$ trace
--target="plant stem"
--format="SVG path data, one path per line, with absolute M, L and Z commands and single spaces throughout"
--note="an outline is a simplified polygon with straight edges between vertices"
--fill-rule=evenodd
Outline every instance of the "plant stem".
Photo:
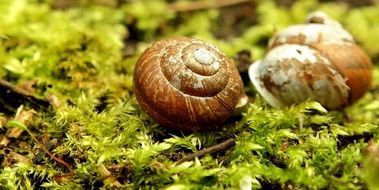
M 33 140 L 39 147 L 40 148 L 54 160 L 60 164 L 66 167 L 70 172 L 71 173 L 75 172 L 74 171 L 73 167 L 63 160 L 59 158 L 58 158 L 49 151 L 35 136 L 31 131 L 27 130 L 26 130 Z
M 229 139 L 213 146 L 206 148 L 188 155 L 181 159 L 176 162 L 176 164 L 180 164 L 186 161 L 188 161 L 192 160 L 197 157 L 198 158 L 200 158 L 206 155 L 207 154 L 213 154 L 215 153 L 224 151 L 234 146 L 235 144 L 235 143 L 234 139 Z
M 4 80 L 0 79 L 0 102 L 1 106 L 0 107 L 6 110 L 7 111 L 15 111 L 19 106 L 23 104 L 28 103 L 34 108 L 37 109 L 41 109 L 39 108 L 45 109 L 51 105 L 48 101 L 41 99 L 35 97 L 28 92 L 20 88 L 19 88 Z

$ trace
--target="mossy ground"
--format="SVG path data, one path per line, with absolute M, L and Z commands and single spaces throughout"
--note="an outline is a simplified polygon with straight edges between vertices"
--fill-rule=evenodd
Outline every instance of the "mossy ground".
M 158 0 L 152 1 L 80 0 L 2 0 L 0 4 L 0 77 L 37 98 L 49 100 L 50 107 L 32 105 L 29 98 L 16 107 L 11 100 L 2 99 L 0 126 L 0 189 L 161 189 L 288 189 L 378 189 L 379 161 L 377 148 L 379 116 L 379 70 L 377 65 L 379 60 L 379 4 L 372 1 L 359 1 L 318 2 L 314 0 L 288 1 L 252 1 L 230 5 L 221 6 L 203 1 L 202 7 L 196 8 L 190 3 Z M 133 94 L 132 77 L 135 63 L 142 51 L 153 41 L 171 36 L 189 36 L 211 41 L 232 57 L 239 57 L 249 63 L 248 53 L 252 54 L 252 61 L 261 58 L 264 54 L 267 41 L 275 31 L 295 23 L 301 23 L 308 13 L 315 10 L 323 10 L 342 23 L 354 36 L 359 44 L 369 53 L 375 65 L 373 85 L 367 94 L 357 103 L 341 111 L 327 111 L 315 102 L 308 102 L 285 109 L 273 109 L 258 96 L 250 83 L 246 82 L 245 88 L 252 101 L 242 113 L 242 117 L 232 117 L 220 130 L 203 133 L 186 134 L 165 130 L 142 112 Z M 236 146 L 211 155 L 178 164 L 177 161 L 189 154 L 231 138 L 235 140 Z M 17 132 L 22 133 L 14 136 L 9 135 Z

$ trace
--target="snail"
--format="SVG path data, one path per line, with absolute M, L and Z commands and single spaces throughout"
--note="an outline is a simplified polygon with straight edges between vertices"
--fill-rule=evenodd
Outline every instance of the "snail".
M 165 39 L 154 43 L 143 52 L 136 65 L 134 76 L 135 95 L 142 109 L 151 117 L 160 124 L 171 129 L 186 131 L 201 131 L 213 129 L 221 124 L 232 115 L 236 108 L 246 104 L 247 100 L 240 75 L 233 61 L 212 44 L 201 40 L 184 37 L 176 37 Z
M 370 86 L 372 78 L 372 63 L 368 54 L 360 47 L 356 44 L 354 39 L 351 34 L 344 29 L 339 23 L 331 18 L 323 12 L 315 12 L 309 16 L 304 24 L 294 25 L 276 33 L 270 40 L 268 46 L 268 51 L 263 59 L 257 61 L 250 65 L 249 70 L 249 77 L 257 91 L 268 103 L 274 107 L 284 107 L 299 103 L 309 99 L 317 101 L 327 109 L 340 109 L 352 104 L 363 96 Z

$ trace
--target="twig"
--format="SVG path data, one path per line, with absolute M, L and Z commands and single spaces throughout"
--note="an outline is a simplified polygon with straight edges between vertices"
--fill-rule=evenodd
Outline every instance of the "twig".
M 60 164 L 66 167 L 70 172 L 71 173 L 75 172 L 74 171 L 73 167 L 63 160 L 59 158 L 54 155 L 40 142 L 30 130 L 27 130 L 27 131 L 33 140 L 39 147 L 40 148 L 54 160 Z
M 225 141 L 215 145 L 201 150 L 188 155 L 181 159 L 176 162 L 176 164 L 180 164 L 186 161 L 188 161 L 192 160 L 197 157 L 198 158 L 200 158 L 206 155 L 207 154 L 213 154 L 215 153 L 224 151 L 234 146 L 235 144 L 235 143 L 234 139 L 229 139 Z
M 0 103 L 1 107 L 2 107 L 8 111 L 15 111 L 19 106 L 23 104 L 28 103 L 35 109 L 46 108 L 50 106 L 50 104 L 48 101 L 41 99 L 35 97 L 28 92 L 22 89 L 15 86 L 4 80 L 0 79 Z
M 217 8 L 225 7 L 243 3 L 251 1 L 252 0 L 217 0 L 207 1 L 197 0 L 199 1 L 182 2 L 178 2 L 170 4 L 169 7 L 170 10 L 176 12 L 180 12 L 193 11 L 206 9 Z
M 50 156 L 50 158 L 54 160 L 60 164 L 64 166 L 72 173 L 74 172 L 73 167 L 67 163 L 63 160 L 57 157 L 50 152 L 35 136 L 27 127 L 29 121 L 33 119 L 32 117 L 37 113 L 33 110 L 26 111 L 23 109 L 23 105 L 21 105 L 17 110 L 17 112 L 15 118 L 16 121 L 25 126 L 26 127 L 20 128 L 17 127 L 9 129 L 7 134 L 0 142 L 3 146 L 8 146 L 6 145 L 10 142 L 9 138 L 18 138 L 24 130 L 28 133 L 39 148 L 43 150 L 46 154 Z

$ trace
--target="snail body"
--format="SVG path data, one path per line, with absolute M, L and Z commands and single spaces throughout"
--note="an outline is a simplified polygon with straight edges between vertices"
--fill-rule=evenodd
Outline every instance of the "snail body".
M 214 46 L 207 42 L 191 38 L 179 37 L 159 41 L 153 44 L 143 52 L 138 61 L 136 66 L 134 75 L 135 95 L 143 110 L 156 121 L 162 125 L 174 129 L 178 129 L 186 131 L 199 131 L 211 129 L 222 123 L 231 116 L 238 104 L 246 101 L 246 97 L 244 93 L 242 81 L 234 63 Z
M 351 104 L 363 96 L 368 89 L 372 79 L 372 64 L 370 58 L 364 50 L 355 44 L 354 38 L 337 22 L 333 20 L 323 13 L 317 13 L 308 19 L 306 24 L 291 26 L 276 34 L 270 41 L 268 45 L 268 51 L 264 58 L 252 64 L 249 69 L 249 76 L 253 84 L 257 90 L 268 103 L 275 107 L 283 107 L 298 103 L 310 99 L 320 102 L 323 106 L 329 109 L 339 109 Z

